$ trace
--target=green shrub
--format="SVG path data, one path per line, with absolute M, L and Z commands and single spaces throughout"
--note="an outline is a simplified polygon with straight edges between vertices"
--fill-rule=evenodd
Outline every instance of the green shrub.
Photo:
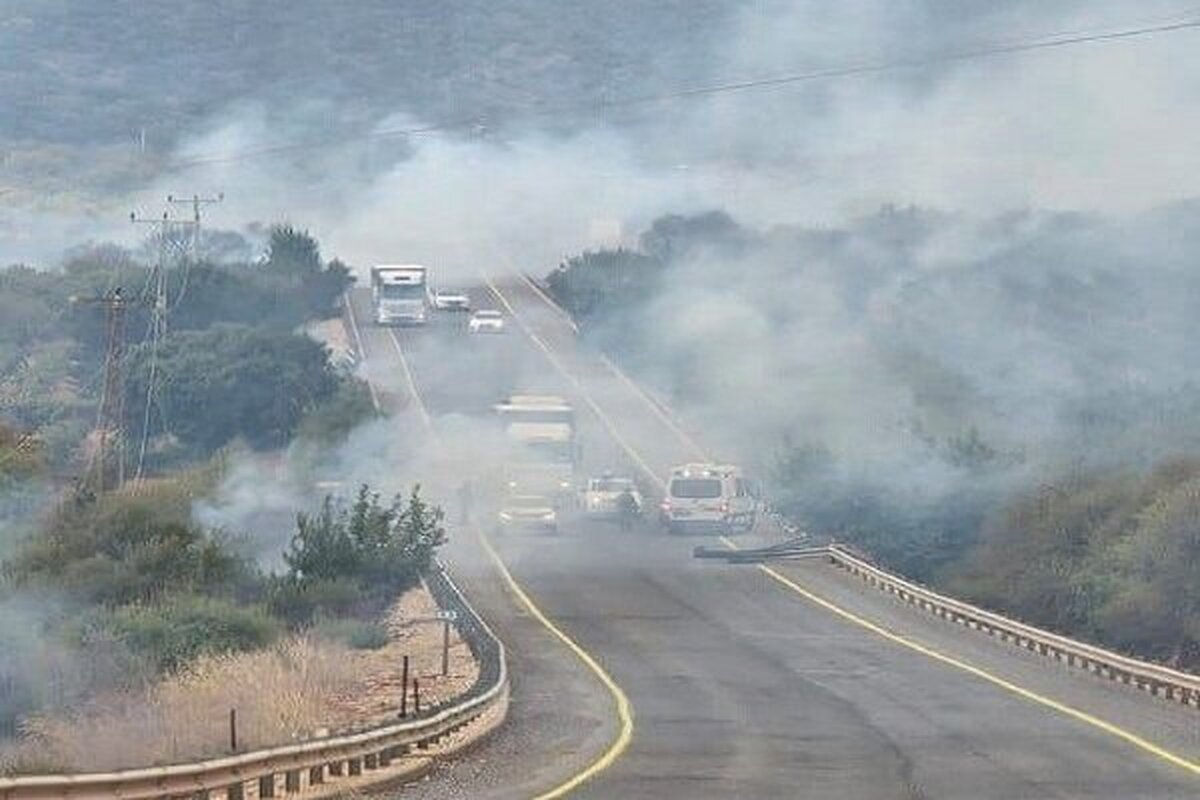
M 321 445 L 331 445 L 343 440 L 356 426 L 375 415 L 375 410 L 367 384 L 359 378 L 345 377 L 340 380 L 337 390 L 331 397 L 314 408 L 303 420 L 298 431 L 298 437 Z
M 355 613 L 364 603 L 363 595 L 356 580 L 350 577 L 303 580 L 291 575 L 273 578 L 267 592 L 269 609 L 273 615 L 295 627 L 308 624 L 318 617 L 340 617 Z
M 240 606 L 228 601 L 194 595 L 182 595 L 158 605 L 136 605 L 119 608 L 102 616 L 98 624 L 109 631 L 132 652 L 150 660 L 161 670 L 175 669 L 200 656 L 255 650 L 272 643 L 280 635 L 280 626 L 263 608 Z
M 173 593 L 230 594 L 258 581 L 256 568 L 235 553 L 220 536 L 190 522 L 190 498 L 183 483 L 165 482 L 140 494 L 115 493 L 106 495 L 95 504 L 63 511 L 49 523 L 48 529 L 28 540 L 5 566 L 5 573 L 20 585 L 36 584 L 53 585 L 81 600 L 112 606 L 147 601 Z
M 296 534 L 284 557 L 291 579 L 300 583 L 347 578 L 355 580 L 364 593 L 375 597 L 392 596 L 414 585 L 429 565 L 437 548 L 445 541 L 441 509 L 424 502 L 416 486 L 406 500 L 398 495 L 388 507 L 381 504 L 379 496 L 363 485 L 351 507 L 337 504 L 332 497 L 326 497 L 320 511 L 315 514 L 298 516 Z
M 313 633 L 319 637 L 344 644 L 356 650 L 374 650 L 383 648 L 390 642 L 390 636 L 385 626 L 378 622 L 349 619 L 327 619 L 320 619 L 312 628 Z
M 217 325 L 204 330 L 172 333 L 155 348 L 145 344 L 129 351 L 126 417 L 131 430 L 140 430 L 145 413 L 146 390 L 152 370 L 156 378 L 155 404 L 150 419 L 160 425 L 153 433 L 169 431 L 186 448 L 205 455 L 240 437 L 255 448 L 276 448 L 288 443 L 306 414 L 333 396 L 340 382 L 329 364 L 325 347 L 306 336 L 238 325 Z

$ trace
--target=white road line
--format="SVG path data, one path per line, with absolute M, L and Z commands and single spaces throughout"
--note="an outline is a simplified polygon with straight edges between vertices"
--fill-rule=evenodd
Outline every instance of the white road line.
M 676 436 L 685 447 L 692 451 L 693 455 L 704 461 L 714 461 L 713 457 L 700 445 L 637 384 L 604 353 L 599 353 L 599 358 L 605 367 L 642 400 L 656 417 Z M 518 273 L 519 278 L 536 293 L 545 304 L 562 317 L 577 335 L 579 330 L 569 313 L 544 292 L 535 282 L 523 273 Z
M 356 342 L 357 348 L 364 365 L 368 359 L 365 347 L 359 328 L 354 310 L 350 292 L 348 290 L 343 296 L 343 302 L 345 303 L 353 335 Z M 373 406 L 377 414 L 382 414 L 382 408 L 373 381 L 368 377 L 366 381 Z
M 518 273 L 519 277 L 523 281 L 554 311 L 567 323 L 577 335 L 579 330 L 577 325 L 569 313 L 549 296 L 538 284 L 529 277 L 523 273 Z
M 425 425 L 429 427 L 431 434 L 433 430 L 432 419 L 417 389 L 414 378 L 394 330 L 388 328 L 389 337 L 398 356 L 408 387 L 410 396 L 414 402 L 415 406 Z
M 556 371 L 574 387 L 580 398 L 584 400 L 621 448 L 660 489 L 665 488 L 665 482 L 657 473 L 624 438 L 609 417 L 591 397 L 578 380 L 566 370 L 557 357 L 544 341 L 533 331 L 517 313 L 507 299 L 487 276 L 483 274 L 482 278 L 493 294 L 508 311 L 511 317 L 543 352 Z

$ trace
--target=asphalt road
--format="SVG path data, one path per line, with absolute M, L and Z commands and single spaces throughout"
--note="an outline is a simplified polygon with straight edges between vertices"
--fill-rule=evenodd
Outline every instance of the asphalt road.
M 546 613 L 605 666 L 631 700 L 636 720 L 631 747 L 612 765 L 574 795 L 613 798 L 1113 798 L 1200 798 L 1200 778 L 1114 735 L 855 626 L 778 585 L 753 567 L 697 562 L 690 554 L 698 539 L 669 537 L 648 526 L 625 534 L 604 523 L 576 522 L 557 537 L 509 535 L 492 539 L 510 570 Z M 401 372 L 400 350 L 435 425 L 452 431 L 465 416 L 486 417 L 489 404 L 514 390 L 563 392 L 594 413 L 581 417 L 587 466 L 631 469 L 633 459 L 655 473 L 698 455 L 672 422 L 575 340 L 568 324 L 524 283 L 506 279 L 498 289 L 524 324 L 499 337 L 468 336 L 461 317 L 441 316 L 429 329 L 397 331 L 394 347 L 387 331 L 363 329 L 372 371 Z M 449 558 L 469 593 L 509 646 L 517 682 L 510 726 L 479 749 L 399 797 L 527 797 L 551 788 L 602 752 L 614 732 L 611 699 L 571 655 L 517 608 L 469 532 L 459 531 Z M 786 568 L 787 574 L 810 590 L 893 631 L 1105 721 L 1193 761 L 1200 755 L 1200 714 L 1076 672 L 911 610 L 819 563 Z M 486 289 L 473 291 L 475 303 L 509 309 Z

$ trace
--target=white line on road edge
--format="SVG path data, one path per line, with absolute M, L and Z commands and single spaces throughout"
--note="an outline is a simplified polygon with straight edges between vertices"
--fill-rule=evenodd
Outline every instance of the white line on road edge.
M 365 366 L 367 357 L 365 347 L 362 339 L 354 310 L 350 291 L 343 293 L 343 300 L 361 361 Z M 368 377 L 366 382 L 372 403 L 377 414 L 382 413 L 382 408 L 374 384 Z
M 624 451 L 660 489 L 665 488 L 665 482 L 642 458 L 638 452 L 626 441 L 609 417 L 589 395 L 578 380 L 566 370 L 550 348 L 525 322 L 515 311 L 507 299 L 487 276 L 483 274 L 482 278 L 490 290 L 505 307 L 510 315 L 537 346 L 541 349 L 557 372 L 574 387 L 579 395 L 588 405 Z
M 524 273 L 519 273 L 520 278 L 554 311 L 567 323 L 577 335 L 579 330 L 577 325 L 569 313 L 552 298 L 531 278 Z
M 672 431 L 684 446 L 691 450 L 696 456 L 705 461 L 714 461 L 713 457 L 682 428 L 677 421 L 673 418 L 652 399 L 644 389 L 635 382 L 602 351 L 597 354 L 604 366 L 645 402 L 660 421 Z M 556 302 L 534 281 L 523 273 L 519 273 L 520 279 L 533 290 L 544 303 L 563 318 L 575 333 L 579 334 L 579 329 L 569 313 Z

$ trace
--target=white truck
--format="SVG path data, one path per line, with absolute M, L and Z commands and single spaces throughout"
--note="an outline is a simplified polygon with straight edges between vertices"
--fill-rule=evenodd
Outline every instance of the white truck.
M 494 407 L 504 426 L 509 449 L 505 456 L 504 470 L 505 489 L 507 493 L 549 494 L 562 499 L 574 494 L 579 450 L 575 435 L 573 407 L 560 396 L 532 395 L 516 395 Z
M 726 534 L 746 532 L 754 528 L 759 508 L 759 493 L 755 484 L 743 477 L 740 468 L 730 465 L 702 463 L 690 463 L 673 468 L 661 507 L 661 520 L 671 534 L 687 532 Z
M 379 325 L 422 325 L 427 321 L 429 309 L 428 269 L 423 265 L 401 264 L 397 265 L 378 265 L 371 268 L 371 282 L 375 322 Z

